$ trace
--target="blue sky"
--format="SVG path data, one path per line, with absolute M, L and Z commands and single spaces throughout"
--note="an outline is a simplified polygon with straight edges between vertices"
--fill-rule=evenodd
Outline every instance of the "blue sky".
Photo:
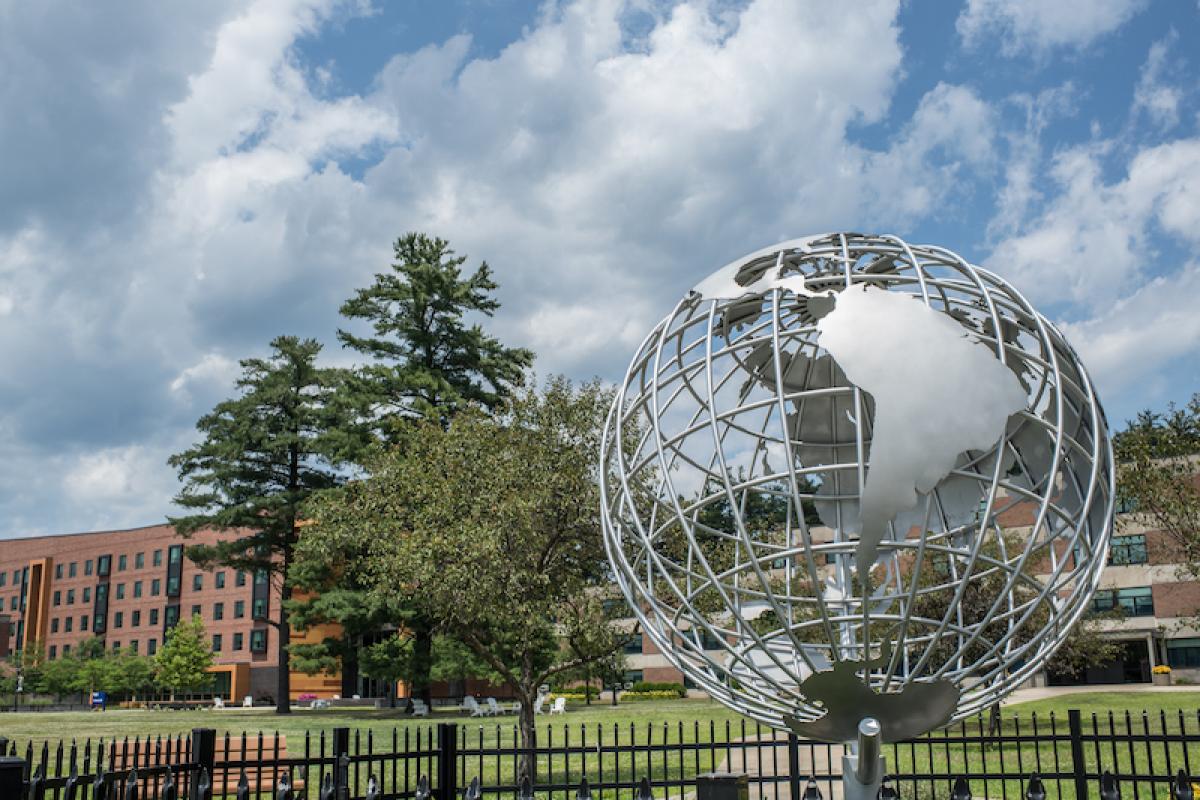
M 536 349 L 539 372 L 615 379 L 642 336 L 681 293 L 724 262 L 775 241 L 829 229 L 873 230 L 948 247 L 1010 279 L 1067 332 L 1089 366 L 1113 424 L 1200 390 L 1200 109 L 1199 8 L 1194 0 L 1104 0 L 816 3 L 803 0 L 511 2 L 507 0 L 225 0 L 176 6 L 149 1 L 88 5 L 0 0 L 0 463 L 0 538 L 161 522 L 177 487 L 166 457 L 193 442 L 195 419 L 230 392 L 239 358 L 261 354 L 273 335 L 290 333 L 322 339 L 327 364 L 350 363 L 334 339 L 339 304 L 389 262 L 391 240 L 410 229 L 437 234 L 496 269 L 503 308 L 491 325 L 506 342 Z

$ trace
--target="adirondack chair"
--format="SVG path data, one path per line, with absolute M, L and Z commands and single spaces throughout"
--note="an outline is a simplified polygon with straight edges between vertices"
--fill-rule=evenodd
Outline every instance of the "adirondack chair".
M 478 717 L 485 716 L 487 712 L 476 700 L 473 696 L 467 695 L 464 699 L 464 707 L 469 713 L 471 717 Z
M 539 715 L 543 713 L 543 710 L 545 702 L 545 695 L 540 695 L 535 699 L 534 706 L 534 711 L 535 715 Z
M 428 717 L 430 709 L 428 705 L 421 699 L 413 698 L 412 703 L 413 717 Z
M 503 714 L 503 711 L 494 697 L 488 697 L 486 700 L 489 715 L 496 716 Z
M 554 699 L 549 711 L 550 715 L 557 714 L 565 714 L 566 702 L 566 697 L 559 697 Z

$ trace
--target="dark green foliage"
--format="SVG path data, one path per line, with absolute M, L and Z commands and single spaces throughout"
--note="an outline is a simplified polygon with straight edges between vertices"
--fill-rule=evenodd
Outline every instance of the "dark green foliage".
M 280 670 L 276 695 L 278 713 L 288 713 L 288 656 L 289 630 L 286 601 L 291 597 L 291 583 L 286 579 L 298 535 L 299 507 L 312 493 L 336 486 L 343 478 L 337 467 L 347 454 L 357 449 L 358 433 L 338 392 L 346 377 L 343 371 L 318 368 L 315 361 L 321 347 L 316 341 L 284 336 L 273 339 L 269 358 L 243 360 L 236 397 L 223 401 L 196 423 L 203 441 L 169 459 L 185 486 L 174 502 L 193 513 L 170 520 L 185 538 L 206 527 L 229 531 L 231 536 L 217 545 L 196 545 L 188 548 L 188 557 L 202 567 L 226 566 L 252 573 L 264 571 L 279 588 L 285 604 L 277 623 Z
M 470 276 L 464 277 L 461 269 L 467 258 L 455 256 L 447 241 L 412 232 L 394 242 L 395 261 L 390 272 L 377 273 L 373 284 L 359 291 L 340 308 L 344 317 L 370 322 L 374 336 L 359 336 L 341 329 L 337 334 L 344 345 L 370 357 L 374 361 L 357 372 L 353 390 L 377 425 L 377 435 L 386 442 L 394 442 L 399 434 L 397 420 L 418 416 L 446 423 L 455 412 L 472 403 L 491 410 L 522 380 L 523 372 L 532 364 L 533 354 L 530 350 L 506 347 L 476 324 L 468 325 L 464 317 L 473 313 L 491 316 L 500 305 L 493 295 L 497 286 L 485 261 Z

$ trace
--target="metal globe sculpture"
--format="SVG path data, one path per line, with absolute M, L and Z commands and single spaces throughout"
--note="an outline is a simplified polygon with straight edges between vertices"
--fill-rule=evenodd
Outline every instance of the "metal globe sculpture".
M 896 237 L 840 233 L 793 240 L 740 258 L 700 283 L 652 330 L 632 360 L 609 417 L 601 455 L 604 539 L 619 585 L 649 638 L 689 679 L 726 705 L 769 725 L 825 741 L 851 741 L 864 718 L 879 720 L 884 740 L 897 741 L 971 715 L 1001 698 L 1042 667 L 1089 605 L 1105 560 L 1112 519 L 1113 467 L 1106 423 L 1092 385 L 1070 344 L 1011 285 L 942 247 L 910 245 Z

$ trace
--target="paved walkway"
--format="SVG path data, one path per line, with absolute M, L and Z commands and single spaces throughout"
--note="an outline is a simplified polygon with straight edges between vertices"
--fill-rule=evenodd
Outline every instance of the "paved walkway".
M 1040 687 L 1020 689 L 1012 693 L 1002 702 L 1002 706 L 1075 694 L 1103 692 L 1137 692 L 1194 693 L 1200 699 L 1200 686 L 1158 686 L 1151 684 L 1112 684 L 1110 685 L 1092 685 L 1061 687 Z

